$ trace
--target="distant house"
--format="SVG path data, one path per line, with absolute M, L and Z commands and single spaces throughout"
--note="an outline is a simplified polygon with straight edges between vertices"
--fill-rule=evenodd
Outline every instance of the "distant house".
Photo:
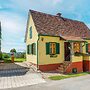
M 90 32 L 88 27 L 82 22 L 65 18 L 59 13 L 56 15 L 52 15 L 36 11 L 32 10 L 29 11 L 27 26 L 25 41 L 27 46 L 27 50 L 26 55 L 27 61 L 31 62 L 32 64 L 37 66 L 37 70 L 38 69 L 42 71 L 47 71 L 56 70 L 60 72 L 67 73 L 77 72 L 90 71 Z

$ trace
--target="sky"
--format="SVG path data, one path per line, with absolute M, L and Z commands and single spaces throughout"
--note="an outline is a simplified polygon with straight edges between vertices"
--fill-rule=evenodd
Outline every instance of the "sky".
M 30 9 L 38 11 L 47 13 L 55 15 L 56 14 L 60 12 L 61 14 L 62 12 L 62 16 L 68 18 L 77 20 L 82 21 L 90 28 L 90 0 L 0 0 L 0 19 L 2 27 L 2 52 L 10 52 L 10 49 L 14 48 L 18 51 L 24 51 L 26 50 L 26 46 L 24 41 L 25 35 L 27 21 L 29 8 Z

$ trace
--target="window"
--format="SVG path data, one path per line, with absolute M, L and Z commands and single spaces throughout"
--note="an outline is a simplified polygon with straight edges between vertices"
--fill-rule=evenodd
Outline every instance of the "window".
M 27 54 L 31 54 L 36 55 L 36 43 L 34 43 L 27 46 Z
M 76 53 L 77 52 L 81 52 L 80 48 L 81 50 L 81 46 L 79 42 L 75 42 L 73 45 L 74 52 Z
M 90 53 L 90 43 L 86 44 L 86 52 L 89 53 Z
M 31 54 L 31 45 L 27 45 L 27 54 Z
M 32 25 L 30 28 L 30 40 L 32 37 Z
M 46 42 L 46 54 L 55 55 L 55 54 L 59 54 L 60 52 L 60 47 L 59 43 L 52 42 L 48 42 L 47 44 Z
M 56 43 L 50 43 L 50 54 L 54 55 L 55 53 L 56 55 Z

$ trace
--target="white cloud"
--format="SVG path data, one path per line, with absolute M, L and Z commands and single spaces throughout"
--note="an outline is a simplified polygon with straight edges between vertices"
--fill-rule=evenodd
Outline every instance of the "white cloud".
M 3 32 L 4 32 L 15 34 L 23 34 L 20 32 L 24 32 L 26 28 L 25 24 L 26 26 L 26 22 L 25 18 L 16 14 L 11 13 L 7 14 L 9 13 L 1 13 L 0 16 L 0 18 L 2 26 Z M 8 31 L 9 32 L 7 32 L 7 31 Z
M 26 27 L 26 21 L 24 17 L 20 15 L 13 13 L 9 13 L 3 12 L 1 13 L 0 14 L 0 19 L 2 27 L 2 50 L 7 52 L 10 51 L 11 48 L 22 49 L 22 48 L 25 49 L 24 39 L 22 41 L 22 37 L 23 39 L 25 35 Z

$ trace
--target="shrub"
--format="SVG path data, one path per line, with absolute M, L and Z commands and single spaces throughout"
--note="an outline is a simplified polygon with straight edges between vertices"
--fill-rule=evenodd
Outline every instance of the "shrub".
M 9 55 L 5 53 L 4 55 L 3 53 L 3 57 L 6 58 L 10 58 L 10 56 Z
M 2 59 L 2 52 L 0 52 L 0 59 Z

